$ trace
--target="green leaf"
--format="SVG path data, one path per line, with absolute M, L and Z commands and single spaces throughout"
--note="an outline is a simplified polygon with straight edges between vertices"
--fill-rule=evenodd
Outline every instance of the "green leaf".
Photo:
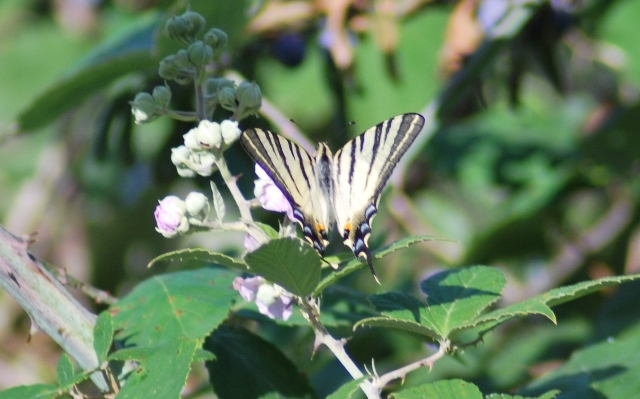
M 57 364 L 57 377 L 59 386 L 64 389 L 71 386 L 75 383 L 74 380 L 74 372 L 73 365 L 69 356 L 64 352 L 60 357 L 60 358 Z
M 215 355 L 211 352 L 207 350 L 203 349 L 197 349 L 194 356 L 193 361 L 195 362 L 208 361 L 212 361 L 216 360 L 216 359 Z
M 366 265 L 366 261 L 359 258 L 352 258 L 343 268 L 335 272 L 331 273 L 324 278 L 320 282 L 311 295 L 316 296 L 320 295 L 325 288 L 335 283 L 340 279 L 358 270 Z M 457 242 L 447 238 L 424 235 L 426 236 L 413 236 L 398 240 L 385 247 L 372 251 L 373 258 L 380 259 L 388 254 L 417 243 L 428 241 L 442 241 Z
M 254 222 L 254 224 L 258 226 L 260 229 L 266 233 L 269 239 L 275 239 L 280 238 L 278 231 L 277 231 L 273 228 L 267 224 L 259 222 Z
M 538 379 L 518 393 L 525 396 L 535 396 L 553 389 L 561 390 L 563 399 L 602 398 L 636 398 L 640 389 L 640 337 L 636 335 L 627 338 L 618 340 L 613 338 L 591 345 L 573 354 L 570 359 L 557 369 Z
M 503 274 L 499 269 L 484 266 L 474 266 L 466 268 L 451 270 L 439 273 L 423 281 L 421 285 L 422 290 L 427 294 L 428 303 L 426 304 L 407 294 L 394 292 L 371 296 L 370 301 L 383 316 L 364 319 L 355 324 L 354 328 L 361 326 L 394 328 L 427 336 L 433 339 L 438 340 L 449 337 L 452 332 L 472 322 L 485 309 L 498 299 L 506 281 Z
M 341 386 L 341 387 L 325 398 L 328 399 L 346 399 L 361 398 L 361 390 L 359 386 L 360 384 L 366 377 L 362 377 L 362 378 L 355 380 L 350 381 Z
M 211 264 L 216 264 L 245 272 L 249 270 L 245 262 L 239 259 L 234 258 L 224 254 L 210 251 L 205 249 L 194 248 L 192 249 L 184 249 L 166 253 L 157 257 L 150 261 L 148 267 L 151 267 L 158 263 L 165 262 L 170 262 L 177 261 L 186 264 L 193 268 L 197 267 L 198 268 Z M 193 265 L 190 263 L 196 263 Z
M 278 284 L 294 295 L 301 296 L 309 295 L 317 285 L 320 279 L 321 259 L 319 255 L 309 244 L 298 238 L 282 238 L 270 241 L 247 255 L 245 260 L 250 269 L 256 274 L 263 276 L 267 280 Z
M 506 283 L 505 275 L 498 269 L 493 267 L 479 266 L 471 266 L 471 267 L 441 272 L 425 280 L 421 284 L 422 291 L 427 294 L 429 311 L 427 320 L 423 323 L 437 331 L 444 337 L 448 336 L 451 332 L 467 324 L 479 316 L 481 312 L 500 298 L 500 294 Z
M 97 319 L 94 329 L 94 341 L 93 345 L 97 355 L 99 365 L 106 359 L 113 340 L 114 329 L 113 328 L 113 320 L 111 314 L 108 312 L 102 312 Z
M 640 279 L 640 274 L 633 274 L 635 275 L 612 276 L 594 280 L 586 281 L 571 285 L 554 289 L 533 298 L 538 298 L 550 307 L 556 306 L 600 290 L 609 286 L 615 285 Z
M 432 383 L 425 384 L 389 395 L 389 399 L 423 399 L 427 398 L 448 399 L 483 399 L 483 396 L 479 389 L 474 384 L 458 379 L 451 380 L 443 380 Z
M 140 18 L 134 26 L 115 40 L 108 42 L 81 61 L 76 69 L 45 90 L 24 109 L 20 113 L 16 121 L 19 129 L 25 131 L 32 131 L 47 125 L 74 107 L 82 103 L 90 96 L 103 89 L 116 80 L 130 73 L 157 69 L 159 60 L 153 49 L 153 37 L 161 18 L 161 14 L 156 14 L 146 18 Z
M 0 392 L 0 399 L 23 399 L 27 398 L 32 399 L 55 399 L 58 395 L 58 386 L 47 384 L 34 384 L 36 385 L 23 386 L 19 386 L 7 389 Z
M 485 399 L 554 399 L 560 394 L 560 390 L 553 390 L 536 397 L 528 396 L 526 397 L 518 395 L 500 394 L 490 394 L 485 397 Z
M 214 353 L 218 360 L 206 362 L 211 383 L 217 396 L 221 399 L 229 399 L 242 398 L 251 399 L 282 398 L 316 398 L 315 394 L 307 378 L 297 370 L 295 366 L 276 346 L 244 329 L 236 327 L 221 326 L 205 341 L 204 348 Z
M 231 286 L 236 275 L 226 270 L 205 268 L 197 270 L 166 274 L 154 277 L 141 283 L 130 293 L 109 309 L 114 316 L 114 326 L 118 330 L 117 338 L 126 340 L 127 345 L 135 344 L 143 346 L 171 341 L 177 338 L 204 338 L 227 317 L 230 308 L 239 295 Z
M 515 318 L 533 314 L 539 314 L 544 316 L 556 324 L 556 317 L 550 307 L 554 306 L 573 300 L 600 290 L 606 287 L 640 279 L 640 273 L 635 275 L 615 276 L 607 277 L 596 280 L 590 280 L 567 286 L 554 289 L 526 300 L 509 306 L 505 308 L 495 310 L 479 317 L 469 323 L 459 326 L 458 329 L 477 328 L 480 336 L 498 325 Z
M 179 399 L 189 373 L 192 360 L 194 356 L 196 347 L 199 346 L 199 340 L 193 339 L 173 339 L 166 342 L 162 345 L 148 347 L 145 355 L 135 358 L 141 363 L 129 375 L 126 382 L 117 396 L 118 399 L 159 398 Z
M 212 180 L 210 184 L 212 192 L 213 202 L 216 213 L 216 219 L 220 222 L 222 221 L 225 215 L 226 211 L 224 200 L 221 194 Z

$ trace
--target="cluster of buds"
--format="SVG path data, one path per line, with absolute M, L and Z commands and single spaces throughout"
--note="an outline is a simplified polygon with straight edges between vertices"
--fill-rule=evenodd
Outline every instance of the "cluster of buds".
M 161 200 L 154 213 L 157 225 L 156 230 L 164 236 L 168 238 L 172 237 L 178 234 L 187 232 L 192 224 L 198 225 L 203 223 L 206 219 L 210 209 L 210 205 L 207 198 L 204 194 L 197 192 L 190 192 L 184 200 L 176 196 L 168 196 Z
M 175 54 L 167 56 L 160 62 L 159 75 L 166 80 L 173 80 L 180 84 L 186 85 L 198 77 L 198 72 L 220 55 L 226 46 L 228 39 L 226 33 L 216 28 L 211 29 L 203 35 L 205 27 L 205 19 L 198 13 L 187 11 L 182 15 L 173 17 L 165 24 L 165 32 L 168 37 L 188 46 L 186 49 L 181 49 Z
M 219 105 L 223 108 L 232 112 L 235 120 L 240 120 L 246 117 L 257 113 L 261 106 L 262 102 L 262 95 L 258 85 L 254 82 L 242 82 L 236 87 L 235 82 L 225 78 L 210 78 L 205 81 L 204 88 L 204 97 L 208 105 L 213 106 Z
M 222 151 L 238 139 L 241 133 L 237 122 L 229 120 L 225 120 L 220 123 L 204 120 L 202 120 L 197 127 L 190 130 L 183 136 L 184 140 L 184 145 L 172 149 L 171 161 L 177 168 L 178 174 L 183 177 L 193 177 L 197 174 L 204 176 L 210 176 L 216 169 L 216 162 Z
M 132 111 L 136 123 L 139 124 L 153 121 L 158 117 L 164 114 L 168 109 L 171 98 L 171 90 L 166 86 L 156 86 L 151 94 L 145 92 L 141 92 L 137 94 L 132 102 L 131 101 Z

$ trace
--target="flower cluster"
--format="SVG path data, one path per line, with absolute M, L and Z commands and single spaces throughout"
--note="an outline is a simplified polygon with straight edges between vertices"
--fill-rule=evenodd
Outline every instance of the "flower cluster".
M 172 149 L 171 161 L 177 168 L 178 174 L 183 177 L 193 177 L 197 174 L 204 176 L 210 176 L 216 169 L 216 162 L 222 150 L 238 139 L 241 133 L 237 122 L 229 120 L 225 120 L 219 124 L 208 120 L 202 120 L 197 127 L 190 130 L 184 136 L 184 145 Z
M 197 192 L 190 192 L 184 201 L 176 196 L 168 196 L 161 200 L 154 213 L 157 225 L 156 230 L 164 236 L 168 238 L 172 237 L 180 233 L 184 233 L 188 231 L 191 224 L 200 223 L 205 220 L 209 212 L 210 207 L 209 202 L 204 194 Z
M 293 295 L 288 292 L 276 284 L 270 283 L 260 276 L 247 278 L 238 277 L 233 280 L 233 288 L 238 291 L 243 298 L 249 302 L 255 302 L 260 313 L 265 315 L 273 319 L 278 318 L 286 321 L 292 314 L 293 299 Z

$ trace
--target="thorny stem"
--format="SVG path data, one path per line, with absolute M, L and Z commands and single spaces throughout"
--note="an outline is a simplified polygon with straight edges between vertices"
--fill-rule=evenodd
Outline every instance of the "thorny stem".
M 428 357 L 412 363 L 374 379 L 373 386 L 380 391 L 391 381 L 399 378 L 404 379 L 406 375 L 410 372 L 422 367 L 427 366 L 432 369 L 434 363 L 445 355 L 450 346 L 450 341 L 447 339 L 443 339 L 440 343 L 438 351 Z
M 67 273 L 66 269 L 61 269 L 45 263 L 42 264 L 62 283 L 68 286 L 74 287 L 93 299 L 99 304 L 102 303 L 111 305 L 117 302 L 118 298 L 113 296 L 107 292 L 100 290 L 73 277 Z
M 330 335 L 326 328 L 319 319 L 319 310 L 316 302 L 312 299 L 308 299 L 299 297 L 300 308 L 304 316 L 311 324 L 316 337 L 315 347 L 317 348 L 320 344 L 324 344 L 329 349 L 345 368 L 355 381 L 364 377 L 362 372 L 345 351 L 343 340 L 337 340 Z M 373 386 L 370 380 L 365 380 L 359 385 L 368 399 L 380 399 L 380 390 Z

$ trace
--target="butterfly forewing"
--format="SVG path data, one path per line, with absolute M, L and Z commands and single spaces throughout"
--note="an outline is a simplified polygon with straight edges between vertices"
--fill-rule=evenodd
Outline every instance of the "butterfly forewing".
M 240 139 L 242 145 L 247 152 L 265 171 L 286 197 L 294 209 L 294 215 L 302 226 L 304 235 L 318 251 L 322 254 L 327 242 L 326 230 L 329 224 L 328 205 L 319 191 L 316 175 L 314 158 L 302 147 L 283 137 L 261 129 L 248 129 L 242 135 Z
M 335 212 L 338 229 L 344 241 L 354 252 L 357 256 L 365 256 L 371 265 L 371 258 L 368 248 L 367 242 L 371 229 L 371 221 L 377 210 L 379 197 L 396 165 L 412 143 L 424 125 L 424 118 L 418 114 L 404 114 L 385 121 L 369 129 L 346 144 L 334 157 L 334 170 L 336 185 Z

